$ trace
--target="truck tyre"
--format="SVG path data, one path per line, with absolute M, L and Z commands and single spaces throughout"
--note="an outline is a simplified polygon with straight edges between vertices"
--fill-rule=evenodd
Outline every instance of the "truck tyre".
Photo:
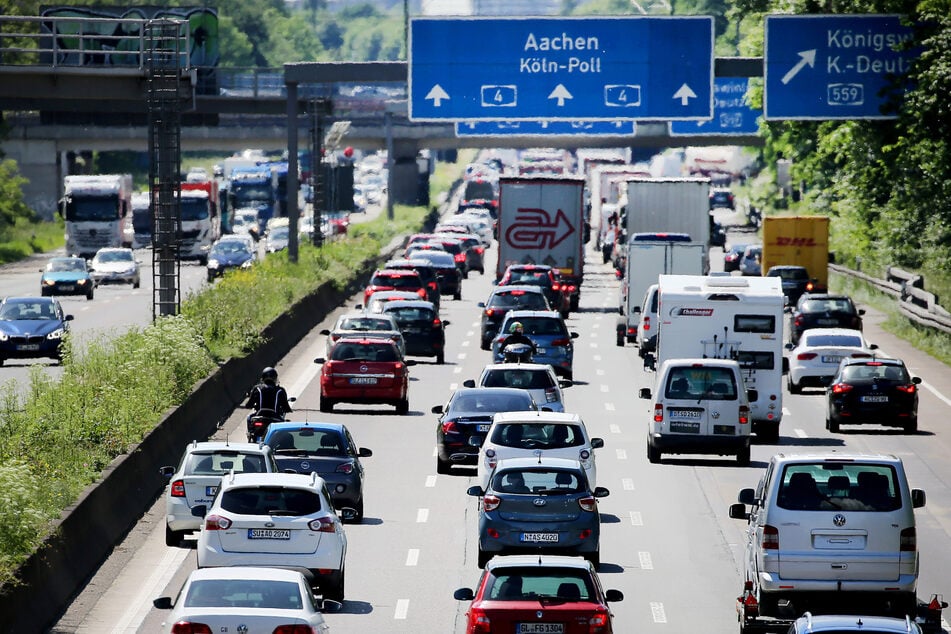
M 757 434 L 759 438 L 765 442 L 776 443 L 779 439 L 779 422 L 760 422 L 757 428 Z

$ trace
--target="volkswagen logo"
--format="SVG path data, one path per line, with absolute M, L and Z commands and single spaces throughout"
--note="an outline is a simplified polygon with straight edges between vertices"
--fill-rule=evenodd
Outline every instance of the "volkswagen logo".
M 838 513 L 834 515 L 832 520 L 834 525 L 837 527 L 843 527 L 846 523 L 846 517 L 842 514 Z
M 533 504 L 538 507 L 544 506 L 548 503 L 547 502 L 544 498 L 537 498 L 533 500 Z
M 271 528 L 275 526 L 275 523 L 271 522 L 266 522 L 264 527 Z
M 711 411 L 710 414 L 711 418 L 715 419 L 719 419 L 720 415 L 721 414 L 717 411 Z
M 543 616 L 543 612 L 540 610 L 536 612 L 536 618 L 541 619 Z
M 300 464 L 301 469 L 305 471 L 310 469 L 310 465 L 308 461 L 302 461 Z
M 246 634 L 249 630 L 248 626 L 245 624 L 239 624 L 236 629 L 236 631 L 240 634 Z
M 360 371 L 365 373 L 366 372 L 368 371 L 368 366 L 364 365 L 361 365 L 360 367 Z

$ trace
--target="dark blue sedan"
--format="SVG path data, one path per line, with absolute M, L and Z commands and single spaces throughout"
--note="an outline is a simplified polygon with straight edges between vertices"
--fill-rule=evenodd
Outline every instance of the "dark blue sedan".
M 77 257 L 57 257 L 51 259 L 42 273 L 40 284 L 41 295 L 45 296 L 56 295 L 85 295 L 88 301 L 93 299 L 95 284 L 85 259 Z
M 222 275 L 229 269 L 250 267 L 255 259 L 254 247 L 242 240 L 229 238 L 217 241 L 212 247 L 208 255 L 207 270 L 207 278 L 209 282 Z
M 57 300 L 45 297 L 9 297 L 0 302 L 0 366 L 8 359 L 35 358 L 50 358 L 61 361 L 61 346 L 65 335 L 68 331 L 68 322 L 73 319 L 73 315 L 66 315 Z

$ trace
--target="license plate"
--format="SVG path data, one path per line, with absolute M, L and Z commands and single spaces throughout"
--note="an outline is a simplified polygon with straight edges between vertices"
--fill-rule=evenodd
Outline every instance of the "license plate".
M 838 323 L 837 320 L 833 319 L 818 319 L 817 321 L 818 325 L 825 326 L 834 326 Z
M 548 349 L 542 348 L 537 348 L 537 354 L 542 355 L 546 354 L 547 350 Z
M 59 289 L 63 291 L 71 291 L 75 290 L 75 285 L 61 285 L 60 284 Z
M 290 529 L 248 529 L 248 538 L 253 540 L 260 539 L 286 540 L 290 539 Z
M 561 634 L 565 631 L 563 623 L 518 623 L 516 630 L 517 634 Z
M 370 385 L 377 383 L 377 377 L 351 377 L 349 381 L 351 384 Z
M 887 395 L 867 395 L 860 398 L 861 402 L 868 403 L 887 403 L 889 399 Z
M 37 351 L 41 348 L 39 344 L 21 344 L 16 346 L 17 351 Z
M 674 433 L 699 434 L 700 428 L 700 422 L 678 421 L 670 421 L 670 431 Z
M 217 494 L 219 486 L 206 486 L 206 496 L 212 498 Z
M 539 543 L 557 543 L 559 538 L 558 533 L 522 533 L 520 536 L 520 542 Z
M 843 358 L 842 356 L 832 355 L 825 355 L 820 358 L 823 363 L 833 363 L 837 364 L 840 363 Z
M 700 420 L 703 411 L 699 409 L 683 409 L 671 408 L 668 410 L 670 418 L 675 418 L 693 420 Z
M 484 424 L 478 424 L 476 428 L 478 432 L 484 433 L 488 432 L 491 425 L 491 423 L 488 423 Z
M 409 334 L 418 334 L 422 332 L 421 328 L 412 327 L 408 327 L 404 329 L 404 333 L 405 332 Z

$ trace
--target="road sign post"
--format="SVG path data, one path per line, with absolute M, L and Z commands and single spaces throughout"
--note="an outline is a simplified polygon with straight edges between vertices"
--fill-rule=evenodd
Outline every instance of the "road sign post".
M 638 120 L 642 121 L 708 119 L 713 116 L 713 18 L 709 16 L 681 16 L 673 17 L 553 18 L 416 18 L 411 21 L 409 67 L 409 119 L 416 121 L 563 120 Z
M 891 79 L 907 72 L 919 52 L 902 48 L 912 37 L 912 28 L 902 24 L 898 15 L 772 15 L 766 17 L 764 72 L 765 82 L 764 115 L 767 120 L 810 119 L 878 119 L 895 118 L 897 113 L 884 110 L 896 89 Z

